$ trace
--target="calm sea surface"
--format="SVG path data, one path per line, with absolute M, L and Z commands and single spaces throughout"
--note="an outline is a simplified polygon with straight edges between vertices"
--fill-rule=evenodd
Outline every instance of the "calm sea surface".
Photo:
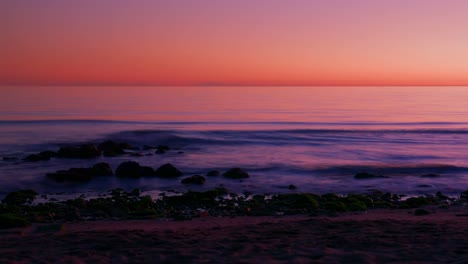
M 374 189 L 411 194 L 443 192 L 452 195 L 468 188 L 468 87 L 0 87 L 0 157 L 16 157 L 20 160 L 0 160 L 0 196 L 9 191 L 21 188 L 32 188 L 44 193 L 80 193 L 105 191 L 117 187 L 129 188 L 138 187 L 149 193 L 168 190 L 205 190 L 222 184 L 233 191 L 240 192 L 266 193 L 289 192 L 287 186 L 292 183 L 300 188 L 296 191 L 327 192 L 364 192 Z M 224 171 L 232 167 L 242 167 L 251 174 L 250 178 L 240 182 L 218 177 L 208 177 L 205 186 L 183 186 L 179 180 L 166 180 L 150 178 L 135 179 L 99 178 L 84 184 L 55 183 L 45 177 L 46 173 L 73 167 L 88 167 L 97 162 L 108 162 L 115 169 L 121 161 L 134 160 L 141 164 L 156 168 L 167 162 L 172 163 L 187 175 L 204 174 L 213 169 Z M 165 154 L 140 157 L 103 157 L 92 160 L 58 159 L 36 162 L 22 162 L 24 156 L 46 150 L 57 150 L 60 146 L 87 142 L 98 143 L 108 139 L 127 142 L 136 146 L 166 144 L 174 149 Z M 367 172 L 382 174 L 388 178 L 362 180 L 353 179 L 354 173 Z M 439 174 L 439 177 L 420 177 L 429 173 Z M 141 150 L 142 154 L 151 154 L 155 151 Z

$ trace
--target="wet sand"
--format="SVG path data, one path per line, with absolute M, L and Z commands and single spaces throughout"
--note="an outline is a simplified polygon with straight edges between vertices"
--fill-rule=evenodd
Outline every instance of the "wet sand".
M 373 210 L 361 213 L 349 213 L 333 216 L 236 217 L 232 218 L 202 217 L 189 221 L 156 220 L 119 220 L 93 221 L 58 224 L 36 224 L 23 229 L 0 230 L 0 263 L 260 263 L 459 263 L 468 263 L 468 205 L 442 209 L 428 209 L 432 214 L 421 216 L 414 215 L 413 210 Z

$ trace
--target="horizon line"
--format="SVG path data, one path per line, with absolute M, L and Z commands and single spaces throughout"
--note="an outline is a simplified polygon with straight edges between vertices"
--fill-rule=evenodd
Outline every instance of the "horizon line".
M 58 87 L 62 86 L 71 87 L 108 87 L 112 86 L 123 87 L 464 87 L 468 87 L 468 83 L 466 84 L 365 84 L 361 85 L 357 84 L 326 84 L 322 85 L 314 84 L 309 85 L 305 84 L 205 84 L 207 85 L 201 84 L 172 85 L 156 84 L 93 84 L 88 84 L 0 84 L 0 87 Z

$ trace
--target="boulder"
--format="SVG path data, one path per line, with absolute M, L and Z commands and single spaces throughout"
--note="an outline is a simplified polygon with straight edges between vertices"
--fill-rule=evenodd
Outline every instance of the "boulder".
M 154 176 L 155 172 L 153 168 L 146 166 L 142 166 L 138 163 L 134 161 L 128 161 L 120 164 L 116 170 L 116 176 L 121 177 L 126 177 L 137 178 L 143 176 Z
M 101 162 L 96 164 L 90 168 L 71 168 L 67 170 L 60 170 L 54 173 L 48 173 L 46 176 L 49 178 L 58 182 L 83 182 L 88 181 L 95 177 L 102 176 L 112 176 L 113 172 L 108 163 Z
M 87 159 L 99 157 L 101 155 L 101 151 L 93 144 L 84 144 L 80 146 L 69 146 L 61 147 L 58 152 L 56 156 L 63 158 L 74 158 Z
M 155 174 L 157 177 L 166 178 L 173 178 L 181 176 L 182 174 L 184 174 L 171 164 L 169 163 L 168 163 L 161 166 L 157 169 Z
M 123 149 L 119 144 L 111 140 L 107 140 L 98 145 L 98 149 L 101 151 L 102 151 L 103 155 L 108 157 L 112 157 L 124 154 L 125 153 Z
M 231 168 L 223 174 L 223 176 L 234 179 L 238 179 L 247 178 L 251 176 L 246 172 L 244 171 L 240 168 Z
M 193 175 L 193 176 L 185 178 L 181 181 L 184 184 L 204 184 L 206 180 L 205 177 L 204 177 L 200 175 Z
M 209 171 L 206 175 L 207 176 L 211 176 L 209 177 L 215 176 L 219 176 L 221 174 L 220 171 L 216 170 L 211 170 L 213 171 Z

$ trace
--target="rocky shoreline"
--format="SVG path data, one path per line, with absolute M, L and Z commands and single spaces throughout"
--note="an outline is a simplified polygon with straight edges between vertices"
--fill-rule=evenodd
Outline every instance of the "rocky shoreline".
M 142 195 L 141 190 L 137 189 L 126 191 L 122 189 L 115 189 L 100 195 L 96 198 L 87 198 L 83 195 L 77 198 L 60 201 L 39 194 L 33 190 L 22 190 L 9 193 L 0 204 L 0 228 L 24 227 L 34 223 L 55 223 L 112 219 L 118 220 L 139 219 L 162 219 L 185 220 L 208 216 L 223 217 L 250 216 L 320 215 L 334 216 L 346 212 L 361 212 L 378 209 L 391 209 L 397 211 L 401 209 L 411 209 L 414 215 L 427 215 L 433 213 L 425 207 L 429 207 L 442 210 L 459 206 L 465 208 L 468 203 L 468 191 L 461 193 L 459 197 L 449 197 L 439 192 L 434 195 L 429 195 L 414 197 L 405 197 L 405 195 L 386 193 L 376 190 L 363 194 L 356 194 L 340 195 L 333 193 L 319 195 L 311 193 L 295 193 L 254 195 L 232 193 L 222 186 L 205 192 L 188 191 L 183 193 L 162 193 L 155 199 L 148 195 Z M 34 202 L 37 197 L 42 197 L 41 202 Z

